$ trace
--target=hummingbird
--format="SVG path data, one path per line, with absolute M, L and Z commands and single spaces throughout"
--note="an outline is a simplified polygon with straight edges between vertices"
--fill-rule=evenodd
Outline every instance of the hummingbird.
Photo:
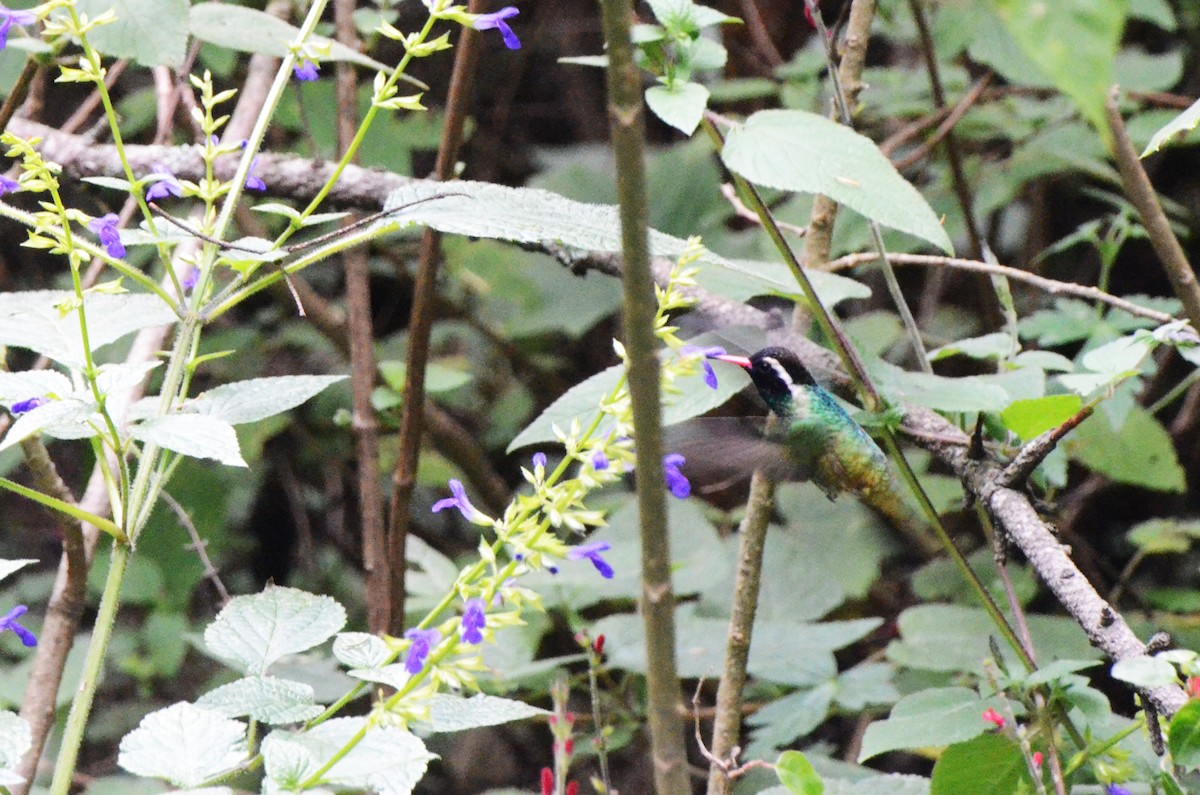
M 746 370 L 758 392 L 773 414 L 779 418 L 781 427 L 766 439 L 785 460 L 784 466 L 770 465 L 768 471 L 789 470 L 803 479 L 811 479 L 831 501 L 843 492 L 853 492 L 900 529 L 932 541 L 921 529 L 925 524 L 902 497 L 902 490 L 883 451 L 871 437 L 813 377 L 792 351 L 781 347 L 766 347 L 748 357 L 728 354 L 712 354 L 709 358 L 739 366 Z

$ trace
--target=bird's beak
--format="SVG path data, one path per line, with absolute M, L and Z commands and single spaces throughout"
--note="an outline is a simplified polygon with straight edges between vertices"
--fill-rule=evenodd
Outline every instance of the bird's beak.
M 751 361 L 748 357 L 728 354 L 721 354 L 708 357 L 710 358 L 733 364 L 741 367 L 745 369 L 751 369 L 753 365 Z

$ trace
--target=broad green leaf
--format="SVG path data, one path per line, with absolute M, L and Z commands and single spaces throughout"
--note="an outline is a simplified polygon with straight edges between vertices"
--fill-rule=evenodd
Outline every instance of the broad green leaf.
M 391 655 L 391 651 L 381 638 L 373 634 L 358 632 L 343 632 L 338 634 L 333 644 L 333 655 L 345 665 L 352 668 L 374 668 L 382 666 Z
M 1177 25 L 1174 13 L 1167 0 L 1130 0 L 1129 14 L 1131 18 L 1136 18 L 1148 21 L 1167 31 L 1172 31 L 1176 30 Z
M 837 679 L 836 703 L 844 709 L 858 713 L 868 706 L 893 704 L 902 696 L 893 680 L 895 671 L 892 665 L 885 663 L 863 662 L 843 673 Z
M 32 745 L 31 728 L 27 721 L 11 711 L 0 710 L 0 786 L 14 786 L 24 782 L 23 778 L 17 775 L 14 770 Z
M 38 562 L 36 559 L 0 559 L 0 581 L 6 578 L 27 565 Z
M 930 795 L 1008 795 L 1020 791 L 1032 791 L 1032 783 L 1024 757 L 1018 743 L 1006 735 L 998 733 L 988 733 L 968 741 L 951 745 L 939 758 L 932 773 Z
M 96 412 L 95 402 L 70 399 L 53 400 L 23 414 L 14 421 L 0 446 L 0 450 L 4 450 L 42 431 L 56 438 L 72 439 L 89 438 L 98 435 L 103 421 Z
M 1155 133 L 1141 156 L 1143 158 L 1157 151 L 1173 139 L 1185 137 L 1187 133 L 1196 128 L 1200 123 L 1200 100 L 1198 100 Z
M 36 397 L 52 395 L 59 397 L 64 397 L 74 391 L 74 387 L 70 379 L 55 370 L 32 370 L 30 371 L 12 372 L 0 371 L 0 401 L 6 405 Z
M 775 769 L 780 781 L 787 790 L 794 795 L 822 795 L 825 790 L 824 783 L 805 756 L 797 751 L 786 751 L 776 760 Z
M 965 339 L 942 346 L 928 353 L 931 361 L 936 361 L 956 355 L 962 355 L 976 359 L 995 359 L 1007 357 L 1014 352 L 1017 346 L 1016 341 L 1007 333 L 997 332 L 978 337 Z
M 217 46 L 244 52 L 285 57 L 288 53 L 288 46 L 298 40 L 299 29 L 272 15 L 256 9 L 216 2 L 206 2 L 193 5 L 186 18 L 191 34 L 200 40 Z M 390 70 L 387 66 L 341 43 L 315 35 L 308 37 L 307 44 L 329 48 L 328 60 L 353 62 L 376 70 Z
M 479 727 L 496 725 L 550 714 L 547 710 L 531 706 L 524 702 L 478 693 L 468 698 L 442 693 L 433 696 L 427 704 L 429 708 L 429 720 L 420 722 L 420 728 L 427 728 L 433 732 L 455 732 Z
M 948 253 L 953 253 L 952 244 L 939 219 L 917 190 L 901 176 L 871 140 L 821 115 L 799 111 L 770 110 L 754 113 L 744 125 L 730 130 L 721 157 L 729 168 L 757 184 L 780 189 L 827 196 L 884 225 L 926 240 Z
M 1104 105 L 1107 91 L 1114 81 L 1113 65 L 1117 54 L 1128 8 L 1127 0 L 1096 3 L 1091 0 L 1061 0 L 1049 3 L 1038 0 L 991 0 L 994 9 L 1024 54 L 1039 67 L 1058 89 L 1071 98 L 1104 139 L 1110 137 L 1104 118 Z
M 1200 700 L 1193 699 L 1186 704 L 1172 717 L 1168 735 L 1168 745 L 1173 763 L 1189 768 L 1200 768 Z
M 246 673 L 263 675 L 271 664 L 285 655 L 299 653 L 322 643 L 339 631 L 346 621 L 345 609 L 332 598 L 286 587 L 270 586 L 259 594 L 235 597 L 221 611 L 204 633 L 205 643 L 210 652 Z
M 1105 417 L 1094 416 L 1085 421 L 1066 438 L 1064 446 L 1070 456 L 1086 466 L 1116 481 L 1140 486 L 1159 491 L 1182 493 L 1186 490 L 1185 473 L 1179 462 L 1170 436 L 1157 419 L 1140 406 L 1135 406 L 1131 410 L 1121 428 L 1115 432 Z
M 1127 532 L 1127 540 L 1145 554 L 1166 554 L 1187 552 L 1194 540 L 1200 537 L 1200 522 L 1169 519 L 1152 519 L 1137 524 Z
M 783 295 L 796 300 L 805 300 L 788 267 L 782 263 L 765 261 L 733 260 L 703 266 L 696 281 L 706 289 L 737 301 L 744 301 L 760 295 Z M 845 300 L 869 298 L 873 292 L 866 284 L 840 274 L 808 269 L 806 272 L 822 304 L 830 309 Z
M 374 725 L 365 718 L 335 718 L 302 733 L 272 732 L 263 742 L 262 751 L 268 779 L 283 790 L 293 790 L 298 782 L 320 769 L 362 731 L 366 730 L 365 737 L 323 774 L 322 780 L 335 790 L 366 789 L 384 795 L 408 795 L 424 775 L 429 762 L 435 758 L 415 735 L 399 728 Z
M 1089 370 L 1103 373 L 1120 374 L 1137 370 L 1156 344 L 1155 338 L 1145 332 L 1134 332 L 1136 333 L 1121 337 L 1090 350 L 1082 356 L 1080 363 Z
M 1150 606 L 1159 610 L 1182 615 L 1194 613 L 1200 613 L 1200 590 L 1189 588 L 1169 587 L 1144 589 L 1138 593 Z
M 692 82 L 676 81 L 673 86 L 659 85 L 649 87 L 645 93 L 645 101 L 650 110 L 665 123 L 690 136 L 699 124 L 710 94 L 704 86 Z
M 195 788 L 234 769 L 247 760 L 246 724 L 224 717 L 220 713 L 184 702 L 148 714 L 136 728 L 122 739 L 117 762 L 122 768 L 137 775 L 165 779 L 180 788 Z
M 30 292 L 0 293 L 0 344 L 28 349 L 79 370 L 86 365 L 78 316 L 74 311 L 60 312 L 59 305 L 74 304 L 74 293 L 66 291 L 37 291 Z M 155 295 L 131 293 L 118 294 L 90 293 L 84 297 L 84 307 L 88 322 L 89 341 L 93 351 L 126 335 L 144 328 L 174 323 L 178 318 L 172 308 Z
M 959 687 L 937 689 L 928 689 L 905 697 L 896 704 L 887 719 L 875 722 L 867 727 L 858 759 L 859 763 L 888 751 L 947 745 L 968 740 L 986 732 L 992 725 L 981 716 L 987 708 L 1000 706 L 1000 699 L 982 699 L 973 690 Z
M 1006 407 L 1011 401 L 1007 392 L 1001 387 L 987 383 L 979 377 L 971 376 L 952 378 L 904 370 L 883 360 L 876 360 L 868 365 L 871 374 L 880 390 L 893 402 L 907 402 L 941 411 L 969 412 L 998 411 Z
M 885 792 L 889 795 L 929 795 L 929 779 L 922 776 L 902 774 L 875 775 L 857 781 L 831 780 L 827 775 L 825 795 L 880 795 Z M 759 795 L 766 795 L 765 791 Z
M 747 756 L 752 758 L 768 755 L 774 750 L 786 747 L 798 739 L 811 733 L 827 718 L 836 688 L 832 681 L 826 681 L 811 689 L 797 691 L 766 705 L 748 717 L 747 722 L 754 727 L 747 749 Z
M 332 384 L 345 380 L 346 376 L 295 375 L 252 379 L 226 384 L 207 391 L 199 395 L 187 404 L 202 416 L 206 416 L 234 425 L 256 422 L 289 410 L 305 402 Z
M 188 32 L 188 0 L 77 0 L 78 11 L 93 18 L 110 9 L 114 11 L 116 19 L 113 23 L 100 26 L 88 33 L 88 42 L 106 55 L 118 58 L 130 58 L 147 67 L 161 66 L 179 67 L 183 62 L 186 52 Z
M 1178 677 L 1175 667 L 1165 660 L 1157 657 L 1139 656 L 1118 661 L 1111 667 L 1111 674 L 1113 678 L 1126 682 L 1138 688 L 1148 688 L 1172 685 L 1178 683 Z
M 228 422 L 214 417 L 199 415 L 172 414 L 149 419 L 130 428 L 130 435 L 134 438 L 190 457 L 215 460 L 226 465 L 244 467 L 248 466 L 241 455 L 236 433 Z
M 1082 408 L 1082 400 L 1076 395 L 1052 395 L 1045 397 L 1015 401 L 1001 412 L 1001 417 L 1006 427 L 1024 440 L 1030 440 L 1044 432 L 1056 427 L 1075 415 Z
M 444 233 L 522 243 L 554 242 L 567 248 L 596 253 L 617 253 L 621 251 L 620 227 L 616 206 L 576 202 L 545 190 L 507 187 L 488 183 L 457 181 L 450 185 L 415 180 L 398 188 L 386 198 L 384 210 L 403 208 L 379 223 L 382 227 L 421 224 Z M 686 247 L 686 240 L 650 230 L 650 254 L 676 260 Z M 700 262 L 721 262 L 725 261 L 711 252 L 704 252 Z
M 249 676 L 217 688 L 203 695 L 197 702 L 197 706 L 211 709 L 229 718 L 249 717 L 253 720 L 273 725 L 302 722 L 321 714 L 324 708 L 314 703 L 314 691 L 309 685 L 276 677 Z
M 425 389 L 428 394 L 433 395 L 448 393 L 469 383 L 473 377 L 471 373 L 432 361 L 426 366 Z M 402 361 L 382 361 L 377 365 L 381 375 L 389 387 L 397 393 L 403 393 L 406 374 L 406 363 Z

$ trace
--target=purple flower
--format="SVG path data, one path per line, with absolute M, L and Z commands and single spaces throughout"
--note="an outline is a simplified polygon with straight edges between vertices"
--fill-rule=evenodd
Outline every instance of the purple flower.
M 33 410 L 49 402 L 47 398 L 39 396 L 16 402 L 11 405 L 10 412 L 13 416 L 18 416 Z
M 464 605 L 464 609 L 460 624 L 462 640 L 467 643 L 478 644 L 482 642 L 483 638 L 481 630 L 486 626 L 486 602 L 481 598 L 474 598 L 466 601 Z
M 1119 785 L 1110 783 L 1105 788 L 1105 795 L 1131 795 L 1130 790 Z
M 544 468 L 547 463 L 547 458 L 545 454 L 541 452 L 533 454 L 532 463 L 535 468 Z
M 695 353 L 699 353 L 705 357 L 702 363 L 704 371 L 704 383 L 713 389 L 716 389 L 718 385 L 716 373 L 707 359 L 712 356 L 725 355 L 726 352 L 724 348 L 717 346 L 704 347 L 687 345 L 680 349 L 680 353 L 684 355 L 689 355 Z
M 520 49 L 521 44 L 516 34 L 504 20 L 518 15 L 520 10 L 515 7 L 509 6 L 493 13 L 477 15 L 471 24 L 474 29 L 478 30 L 499 29 L 506 47 L 513 50 Z
M 592 465 L 595 470 L 600 471 L 608 469 L 610 461 L 603 450 L 596 450 L 592 456 Z
M 432 506 L 432 512 L 438 512 L 447 508 L 457 508 L 467 521 L 488 523 L 488 518 L 471 504 L 460 481 L 452 478 L 448 483 L 453 496 L 441 499 Z
M 15 633 L 26 647 L 35 647 L 37 644 L 36 636 L 31 631 L 17 623 L 17 619 L 27 611 L 28 607 L 24 605 L 17 605 L 10 610 L 7 614 L 0 618 L 0 633 L 10 630 Z
M 432 629 L 420 629 L 414 628 L 406 631 L 404 637 L 412 641 L 405 660 L 405 667 L 410 675 L 415 675 L 421 671 L 433 645 L 440 641 L 441 637 L 439 631 Z
M 9 193 L 17 191 L 20 187 L 18 182 L 3 176 L 0 176 L 0 196 Z
M 601 553 L 610 549 L 612 544 L 602 541 L 578 545 L 569 549 L 567 553 L 568 559 L 574 560 L 589 559 L 600 574 L 607 579 L 613 578 L 615 570 L 602 558 Z
M 691 486 L 685 475 L 679 469 L 686 461 L 685 457 L 677 453 L 672 453 L 664 456 L 662 463 L 666 483 L 673 496 L 682 499 L 687 498 L 691 492 Z
M 88 228 L 96 233 L 101 243 L 109 255 L 116 258 L 125 257 L 126 251 L 120 240 L 117 225 L 119 218 L 115 213 L 109 213 L 101 217 L 96 218 L 88 223 Z
M 316 81 L 319 77 L 319 65 L 311 59 L 307 58 L 303 58 L 299 63 L 294 66 L 293 70 L 295 78 L 300 81 Z
M 200 274 L 200 269 L 194 265 L 185 276 L 181 283 L 181 286 L 184 291 L 190 291 L 196 287 Z
M 152 201 L 160 200 L 169 196 L 181 197 L 183 193 L 183 188 L 171 171 L 165 165 L 156 162 L 152 166 L 153 171 L 148 177 L 156 180 L 146 192 L 145 199 Z
M 258 161 L 258 157 L 256 154 L 252 159 L 248 173 L 245 182 L 245 188 L 258 191 L 266 191 L 267 187 L 264 181 L 254 173 Z
M 10 28 L 14 25 L 29 25 L 37 22 L 37 16 L 29 11 L 8 9 L 0 4 L 0 50 L 4 49 L 7 45 L 7 38 Z

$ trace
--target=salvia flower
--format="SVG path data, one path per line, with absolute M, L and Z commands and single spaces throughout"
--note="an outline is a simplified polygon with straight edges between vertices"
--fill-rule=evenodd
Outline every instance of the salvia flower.
M 37 21 L 37 16 L 31 12 L 23 10 L 14 10 L 0 5 L 0 50 L 4 49 L 7 45 L 7 39 L 9 31 L 13 25 L 30 25 Z
M 319 64 L 309 58 L 302 58 L 293 68 L 294 77 L 300 81 L 316 81 L 319 77 Z
M 723 348 L 718 346 L 703 347 L 699 346 L 684 345 L 680 350 L 681 355 L 699 354 L 703 356 L 702 364 L 704 372 L 704 383 L 713 389 L 717 389 L 718 383 L 716 374 L 711 364 L 709 363 L 708 358 L 714 356 L 725 355 L 727 351 Z
M 181 283 L 181 287 L 186 291 L 190 291 L 195 288 L 198 282 L 200 274 L 200 270 L 199 267 L 193 266 L 185 276 Z
M 120 218 L 114 213 L 109 213 L 101 217 L 95 218 L 88 223 L 88 228 L 96 234 L 109 255 L 116 258 L 123 258 L 127 251 L 121 242 L 117 228 Z
M 544 468 L 547 463 L 547 458 L 545 454 L 539 451 L 532 456 L 532 463 L 535 468 Z
M 602 449 L 597 449 L 593 454 L 591 459 L 593 468 L 598 471 L 608 470 L 609 465 L 609 460 L 604 450 Z
M 18 182 L 9 178 L 4 176 L 0 176 L 0 196 L 17 191 L 20 187 Z
M 982 713 L 982 717 L 984 720 L 994 724 L 999 729 L 1003 729 L 1006 720 L 993 708 L 989 707 Z
M 155 162 L 152 166 L 153 171 L 148 177 L 156 180 L 146 192 L 145 198 L 150 201 L 162 200 L 168 196 L 180 197 L 184 194 L 182 186 L 172 172 L 164 164 Z
M 614 570 L 600 554 L 612 548 L 609 542 L 600 541 L 577 545 L 567 551 L 567 559 L 576 560 L 589 559 L 602 576 L 607 579 L 613 578 Z
M 442 637 L 436 629 L 420 629 L 414 628 L 406 631 L 404 637 L 412 642 L 405 659 L 405 668 L 410 675 L 415 675 L 421 671 L 432 648 Z
M 691 486 L 686 476 L 680 471 L 680 467 L 687 461 L 683 455 L 676 453 L 664 455 L 662 462 L 666 484 L 672 495 L 680 499 L 684 499 L 691 495 Z
M 266 191 L 267 187 L 265 183 L 255 172 L 259 158 L 257 154 L 252 158 L 247 174 L 244 185 L 247 189 L 259 191 Z M 249 144 L 249 140 L 243 139 L 240 144 L 241 149 L 245 149 Z
M 1105 795 L 1133 795 L 1128 789 L 1117 784 L 1109 783 L 1105 788 Z
M 439 512 L 447 508 L 457 508 L 466 520 L 479 524 L 491 524 L 490 519 L 472 505 L 467 496 L 463 484 L 458 479 L 450 479 L 449 486 L 453 496 L 441 499 L 432 506 L 432 512 Z
M 25 647 L 35 647 L 38 642 L 33 632 L 16 622 L 29 608 L 24 605 L 17 605 L 0 618 L 0 633 L 11 631 L 19 637 Z
M 18 416 L 44 405 L 48 402 L 47 398 L 38 396 L 13 403 L 10 408 L 10 413 L 14 416 Z
M 488 14 L 475 15 L 470 25 L 477 30 L 484 30 L 495 29 L 499 30 L 507 48 L 513 50 L 520 49 L 521 45 L 518 37 L 505 20 L 518 15 L 520 10 L 515 7 L 509 6 L 496 12 Z
M 482 630 L 486 624 L 486 604 L 483 598 L 473 598 L 465 601 L 463 613 L 460 624 L 462 640 L 467 643 L 478 644 L 483 640 Z

